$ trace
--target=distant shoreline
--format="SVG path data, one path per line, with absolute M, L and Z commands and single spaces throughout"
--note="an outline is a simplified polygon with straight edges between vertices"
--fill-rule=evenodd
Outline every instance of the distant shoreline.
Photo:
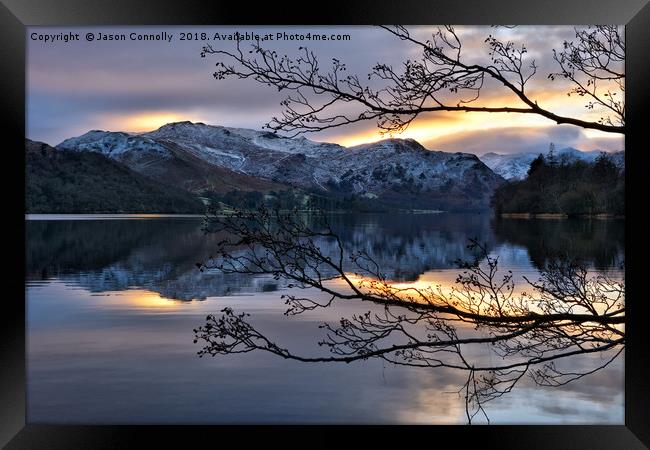
M 98 220 L 115 219 L 119 220 L 138 219 L 176 218 L 201 218 L 205 216 L 204 214 L 181 214 L 131 213 L 51 213 L 47 214 L 25 214 L 25 221 L 52 220 Z
M 99 220 L 114 219 L 118 220 L 139 219 L 178 218 L 203 218 L 207 214 L 179 214 L 157 213 L 29 213 L 25 215 L 25 221 L 54 220 Z M 434 210 L 404 210 L 399 213 L 419 215 L 446 213 L 448 211 Z M 333 210 L 335 211 L 324 211 L 329 214 L 343 214 L 358 213 L 354 211 L 347 211 Z M 317 211 L 307 210 L 283 210 L 279 212 L 287 213 L 291 212 L 302 213 L 311 213 Z M 362 214 L 381 214 L 394 213 L 394 211 L 384 211 L 380 212 L 359 212 Z M 216 216 L 227 216 L 234 211 L 223 211 Z
M 501 213 L 498 217 L 509 219 L 568 219 L 572 218 L 587 219 L 624 219 L 626 216 L 611 214 L 592 214 L 570 215 L 563 213 Z
M 159 213 L 34 213 L 25 214 L 25 221 L 54 220 L 105 220 L 109 219 L 120 220 L 136 220 L 170 218 L 202 218 L 206 216 L 205 214 L 181 214 Z M 609 214 L 575 215 L 569 215 L 562 213 L 502 213 L 495 216 L 502 219 L 547 220 L 588 219 L 606 220 L 613 219 L 625 219 L 625 216 Z M 430 210 L 405 210 L 400 213 L 419 215 L 448 213 L 450 211 Z M 334 214 L 345 214 L 354 213 L 354 211 L 325 211 Z M 310 211 L 295 211 L 299 213 L 312 212 Z M 472 213 L 472 211 L 459 212 L 462 213 Z M 481 213 L 486 213 L 483 211 L 475 211 Z

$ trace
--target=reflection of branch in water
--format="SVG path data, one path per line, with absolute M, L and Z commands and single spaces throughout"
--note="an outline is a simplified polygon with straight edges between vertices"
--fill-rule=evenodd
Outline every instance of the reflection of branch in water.
M 219 242 L 217 255 L 198 266 L 239 274 L 267 274 L 290 281 L 290 286 L 301 289 L 314 288 L 327 295 L 325 302 L 293 294 L 283 295 L 288 308 L 285 314 L 296 315 L 319 308 L 331 307 L 338 301 L 361 301 L 383 306 L 380 312 L 368 312 L 341 319 L 337 325 L 326 323 L 319 327 L 327 332 L 319 344 L 329 349 L 330 354 L 317 356 L 298 355 L 274 342 L 247 320 L 248 315 L 224 308 L 221 316 L 208 315 L 205 325 L 195 328 L 195 342 L 203 341 L 199 356 L 244 353 L 260 350 L 288 359 L 306 362 L 349 362 L 378 358 L 396 365 L 427 368 L 444 367 L 468 372 L 467 380 L 458 392 L 464 394 L 468 422 L 479 413 L 486 415 L 483 405 L 511 391 L 526 374 L 539 386 L 559 386 L 594 372 L 607 365 L 623 351 L 625 339 L 624 283 L 604 274 L 593 275 L 582 265 L 566 258 L 546 263 L 536 281 L 526 279 L 528 292 L 516 290 L 512 272 L 502 274 L 498 269 L 498 257 L 491 256 L 485 246 L 473 239 L 468 247 L 476 255 L 472 261 L 459 262 L 461 272 L 450 290 L 439 286 L 407 287 L 391 284 L 377 263 L 365 252 L 346 254 L 340 238 L 330 229 L 325 215 L 319 213 L 308 223 L 295 215 L 262 208 L 253 212 L 238 211 L 226 217 L 209 217 L 206 223 L 208 230 L 222 232 L 227 237 Z M 605 353 L 605 362 L 580 372 L 563 371 L 556 363 L 572 356 Z M 482 363 L 476 350 L 487 346 L 502 362 Z M 323 254 L 316 242 L 331 242 L 338 252 Z

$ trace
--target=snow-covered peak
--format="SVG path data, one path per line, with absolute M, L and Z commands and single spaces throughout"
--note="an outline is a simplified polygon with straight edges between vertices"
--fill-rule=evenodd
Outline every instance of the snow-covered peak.
M 66 139 L 55 147 L 62 148 L 66 148 L 75 146 L 81 144 L 86 144 L 99 141 L 104 139 L 110 137 L 117 139 L 122 136 L 128 136 L 128 134 L 124 132 L 113 132 L 101 130 L 95 129 L 97 130 L 91 130 L 87 132 L 82 135 Z
M 84 151 L 88 151 L 100 153 L 114 159 L 122 159 L 125 157 L 133 155 L 155 155 L 165 157 L 171 156 L 171 152 L 164 146 L 152 139 L 142 136 L 132 135 L 128 133 L 97 130 L 92 130 L 82 135 L 67 139 L 55 147 L 63 150 Z
M 142 135 L 156 139 L 163 139 L 177 142 L 197 144 L 207 149 L 222 152 L 237 151 L 242 149 L 254 147 L 288 153 L 301 153 L 309 155 L 315 155 L 323 152 L 340 150 L 344 148 L 336 144 L 324 143 L 312 141 L 304 137 L 294 138 L 287 138 L 268 131 L 260 131 L 251 129 L 227 127 L 205 124 L 200 122 L 194 123 L 186 121 L 167 124 L 154 131 Z
M 182 121 L 178 122 L 174 122 L 166 124 L 153 131 L 142 133 L 141 136 L 163 137 L 167 136 L 172 137 L 186 137 L 210 134 L 217 132 L 223 128 L 223 127 L 209 125 L 201 122 Z
M 380 152 L 384 151 L 399 154 L 405 152 L 422 152 L 429 151 L 414 139 L 410 138 L 403 139 L 399 138 L 388 138 L 375 142 L 348 147 L 348 150 L 356 153 L 363 152 Z
M 57 149 L 80 151 L 91 151 L 103 154 L 112 158 L 120 159 L 128 154 L 136 153 L 145 154 L 143 153 L 156 154 L 162 156 L 167 156 L 171 155 L 170 151 L 164 146 L 152 139 L 143 136 L 133 135 L 123 132 L 111 132 L 100 130 L 92 130 L 80 136 L 67 139 L 56 146 Z

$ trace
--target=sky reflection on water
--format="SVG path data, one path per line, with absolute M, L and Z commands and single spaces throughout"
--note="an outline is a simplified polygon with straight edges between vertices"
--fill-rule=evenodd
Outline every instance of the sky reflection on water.
M 287 291 L 280 285 L 269 286 L 270 280 L 203 278 L 192 265 L 209 251 L 210 238 L 200 234 L 198 220 L 158 219 L 147 221 L 123 221 L 129 228 L 114 229 L 115 222 L 94 220 L 91 227 L 80 222 L 28 222 L 27 342 L 28 374 L 28 422 L 38 423 L 466 423 L 462 398 L 455 393 L 464 381 L 465 374 L 452 371 L 396 367 L 374 360 L 349 364 L 306 364 L 257 353 L 198 359 L 192 331 L 210 313 L 217 313 L 226 306 L 249 313 L 255 325 L 298 353 L 319 352 L 320 323 L 377 307 L 372 305 L 351 303 L 294 317 L 283 316 L 286 307 L 279 296 Z M 458 271 L 447 262 L 466 245 L 462 240 L 475 233 L 490 244 L 492 250 L 501 256 L 504 268 L 511 268 L 518 274 L 535 274 L 534 249 L 511 241 L 486 216 L 462 220 L 456 217 L 407 217 L 397 226 L 367 217 L 341 220 L 347 242 L 357 242 L 373 248 L 377 256 L 402 268 L 394 276 L 422 281 L 453 279 Z M 603 370 L 565 387 L 540 389 L 526 380 L 511 393 L 487 405 L 491 423 L 623 423 L 623 357 Z M 585 239 L 596 251 L 582 248 L 576 250 L 597 259 L 609 253 L 613 266 L 622 256 L 622 223 L 595 223 L 591 240 Z M 571 360 L 578 367 L 589 363 L 588 356 Z M 545 237 L 563 235 L 552 225 Z M 376 232 L 363 235 L 372 224 Z

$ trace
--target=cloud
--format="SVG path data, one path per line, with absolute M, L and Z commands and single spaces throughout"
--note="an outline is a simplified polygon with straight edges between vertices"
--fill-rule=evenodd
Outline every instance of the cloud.
M 155 118 L 170 116 L 201 120 L 215 124 L 259 129 L 273 117 L 280 114 L 284 93 L 251 80 L 230 79 L 217 81 L 212 78 L 216 56 L 199 57 L 203 42 L 175 40 L 171 43 L 135 41 L 47 43 L 28 40 L 27 81 L 27 129 L 29 138 L 55 143 L 91 129 L 109 129 L 134 123 L 153 123 Z M 348 66 L 348 73 L 360 74 L 362 81 L 377 62 L 385 62 L 399 71 L 405 60 L 421 58 L 421 49 L 397 38 L 384 30 L 370 26 L 316 27 L 156 27 L 147 27 L 30 27 L 28 32 L 49 33 L 99 31 L 150 33 L 163 30 L 178 36 L 181 31 L 203 31 L 224 33 L 254 31 L 260 34 L 272 32 L 303 33 L 350 34 L 350 41 L 269 41 L 266 47 L 295 58 L 301 45 L 317 53 L 323 72 L 331 65 L 331 59 L 337 57 Z M 503 129 L 500 143 L 494 136 L 491 148 L 537 147 L 552 138 L 558 141 L 582 142 L 586 145 L 615 145 L 614 141 L 597 137 L 588 144 L 585 135 L 567 136 L 558 128 L 551 137 L 544 137 L 541 131 L 534 133 L 526 127 L 538 124 L 529 117 L 520 116 L 504 118 L 440 115 L 419 117 L 402 137 L 412 137 L 438 147 L 482 150 L 462 128 L 474 130 L 486 123 Z M 540 103 L 571 115 L 584 114 L 584 103 L 566 98 L 566 86 L 549 81 L 546 76 L 552 65 L 551 50 L 574 35 L 573 27 L 518 27 L 514 29 L 481 26 L 459 28 L 467 58 L 487 58 L 485 37 L 490 34 L 526 44 L 539 67 L 537 80 L 529 88 Z M 339 142 L 347 145 L 380 138 L 375 122 L 367 122 L 307 136 L 313 140 Z M 484 104 L 499 104 L 507 100 L 501 90 L 490 84 L 479 100 Z M 435 27 L 412 27 L 414 35 L 426 41 Z M 234 49 L 234 42 L 212 42 L 215 47 Z M 516 125 L 523 135 L 504 129 Z M 349 111 L 351 104 L 345 104 L 335 111 Z M 244 42 L 242 48 L 247 49 L 250 43 Z M 487 136 L 497 132 L 480 132 Z
M 582 129 L 574 126 L 564 125 L 557 126 L 533 127 L 508 127 L 474 131 L 466 131 L 452 134 L 423 142 L 426 148 L 454 152 L 468 152 L 480 155 L 490 152 L 505 154 L 525 152 L 546 152 L 552 142 L 559 148 L 570 146 L 582 150 L 593 150 L 616 151 L 624 149 L 624 139 L 620 136 L 610 135 L 609 137 L 601 136 L 594 138 L 587 137 Z

